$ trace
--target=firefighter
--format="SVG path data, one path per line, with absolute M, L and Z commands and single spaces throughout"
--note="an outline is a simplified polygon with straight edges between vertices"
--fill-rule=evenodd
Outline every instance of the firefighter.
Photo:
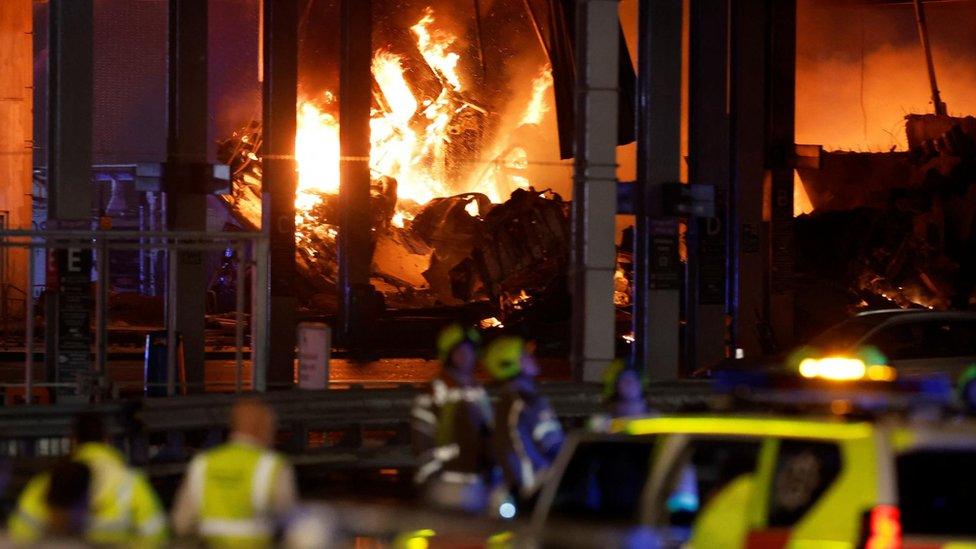
M 603 379 L 604 386 L 601 398 L 606 411 L 595 415 L 588 420 L 588 429 L 597 432 L 610 432 L 613 419 L 642 416 L 649 414 L 643 382 L 639 373 L 631 367 L 630 359 L 615 358 L 604 372 Z
M 447 327 L 440 333 L 437 344 L 442 370 L 439 376 L 432 381 L 428 390 L 416 398 L 413 406 L 411 422 L 413 447 L 420 463 L 414 480 L 422 486 L 426 500 L 432 505 L 476 513 L 483 511 L 487 503 L 491 470 L 491 450 L 490 443 L 492 410 L 486 391 L 474 378 L 480 336 L 475 329 L 465 329 L 456 324 Z
M 284 457 L 271 450 L 276 432 L 275 415 L 267 405 L 256 399 L 244 399 L 236 402 L 231 411 L 231 433 L 229 442 L 196 456 L 188 466 L 187 472 L 174 500 L 172 519 L 174 529 L 179 536 L 197 536 L 212 547 L 245 546 L 271 546 L 284 520 L 297 504 L 297 492 L 293 468 Z
M 165 514 L 155 492 L 144 475 L 128 467 L 122 454 L 107 443 L 105 428 L 100 416 L 91 412 L 83 412 L 74 419 L 72 430 L 73 451 L 70 459 L 90 468 L 89 500 L 87 510 L 88 519 L 84 534 L 86 541 L 93 544 L 158 545 L 163 543 L 167 536 Z M 10 517 L 8 526 L 9 534 L 13 541 L 21 543 L 33 543 L 54 533 L 56 525 L 51 522 L 58 517 L 48 503 L 49 493 L 52 489 L 51 473 L 44 473 L 31 480 L 19 498 L 16 511 Z
M 507 489 L 523 501 L 531 500 L 541 485 L 563 442 L 563 431 L 557 417 L 545 398 L 538 393 L 535 379 L 539 372 L 539 367 L 528 344 L 519 337 L 504 336 L 495 340 L 486 350 L 483 361 L 486 368 L 502 388 L 495 410 L 495 429 L 492 443 L 496 461 L 500 467 L 504 478 L 503 490 Z

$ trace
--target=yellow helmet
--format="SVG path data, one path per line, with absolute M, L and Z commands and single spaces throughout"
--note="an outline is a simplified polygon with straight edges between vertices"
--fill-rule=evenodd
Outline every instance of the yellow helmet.
M 442 330 L 438 337 L 437 344 L 438 356 L 442 363 L 447 363 L 450 357 L 451 352 L 458 346 L 466 342 L 470 343 L 476 347 L 481 344 L 481 338 L 479 333 L 474 328 L 465 330 L 460 324 L 451 324 Z
M 496 339 L 489 344 L 484 354 L 483 363 L 486 369 L 494 379 L 503 381 L 516 377 L 521 371 L 521 363 L 522 355 L 525 349 L 525 343 L 520 337 L 503 336 Z

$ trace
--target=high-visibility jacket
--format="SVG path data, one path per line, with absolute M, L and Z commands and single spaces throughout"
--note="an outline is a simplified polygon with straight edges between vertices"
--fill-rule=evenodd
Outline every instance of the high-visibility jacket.
M 492 415 L 491 404 L 486 391 L 479 385 L 459 385 L 450 376 L 446 375 L 432 381 L 429 389 L 415 399 L 411 413 L 412 445 L 420 463 L 414 480 L 420 485 L 433 478 L 470 484 L 485 481 L 492 467 L 490 442 Z
M 505 476 L 505 480 L 509 487 L 516 488 L 523 498 L 530 498 L 541 485 L 562 444 L 564 437 L 560 421 L 546 399 L 538 393 L 532 380 L 517 378 L 503 385 L 495 411 L 495 428 L 492 442 L 496 460 Z
M 121 453 L 109 445 L 100 443 L 87 443 L 78 447 L 72 455 L 73 459 L 88 466 L 91 471 L 89 522 L 85 535 L 86 541 L 95 544 L 143 545 L 150 546 L 162 544 L 167 537 L 166 516 L 154 490 L 144 475 L 128 467 Z M 9 536 L 17 543 L 32 543 L 42 540 L 48 533 L 50 515 L 45 501 L 51 475 L 44 473 L 33 478 L 21 494 L 15 511 L 8 520 Z
M 197 526 L 199 535 L 211 546 L 266 546 L 272 543 L 277 525 L 273 501 L 274 485 L 282 470 L 287 465 L 283 457 L 272 451 L 254 445 L 237 442 L 230 442 L 195 457 L 189 466 L 187 486 L 196 502 L 199 515 Z

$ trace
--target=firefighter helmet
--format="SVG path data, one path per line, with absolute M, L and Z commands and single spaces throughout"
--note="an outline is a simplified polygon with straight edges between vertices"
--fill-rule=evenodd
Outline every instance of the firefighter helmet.
M 442 330 L 438 337 L 437 343 L 438 357 L 444 365 L 448 363 L 452 352 L 455 348 L 464 343 L 469 343 L 475 347 L 479 346 L 481 342 L 481 337 L 477 330 L 471 328 L 465 329 L 459 324 L 451 324 Z
M 483 364 L 492 377 L 498 380 L 504 381 L 515 377 L 521 373 L 521 359 L 526 348 L 525 343 L 520 337 L 502 336 L 495 340 L 487 347 L 483 359 Z

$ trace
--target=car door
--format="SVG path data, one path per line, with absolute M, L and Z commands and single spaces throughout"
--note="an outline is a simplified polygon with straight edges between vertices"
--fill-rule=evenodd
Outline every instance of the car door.
M 897 369 L 901 375 L 922 375 L 943 372 L 955 379 L 968 367 L 976 362 L 976 319 L 936 318 L 903 321 L 886 324 L 866 337 L 862 344 L 876 347 L 887 359 L 889 364 Z
M 566 444 L 540 497 L 533 515 L 529 536 L 533 545 L 541 547 L 666 547 L 642 519 L 644 515 L 642 504 L 656 449 L 656 436 L 602 435 L 573 435 Z
M 648 508 L 650 513 L 649 520 L 666 539 L 678 542 L 690 547 L 744 547 L 749 528 L 749 505 L 745 502 L 752 497 L 757 481 L 756 476 L 763 439 L 758 436 L 671 435 L 667 438 L 656 464 L 651 483 Z

